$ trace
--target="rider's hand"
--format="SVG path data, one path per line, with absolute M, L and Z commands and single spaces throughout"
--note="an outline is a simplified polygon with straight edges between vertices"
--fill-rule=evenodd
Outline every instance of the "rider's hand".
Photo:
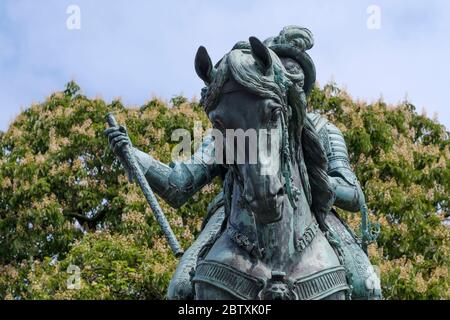
M 122 155 L 121 154 L 121 150 L 125 145 L 132 146 L 131 142 L 128 136 L 127 129 L 123 126 L 118 126 L 116 127 L 111 127 L 105 130 L 104 132 L 107 137 L 108 137 L 109 143 L 111 150 L 118 156 Z
M 126 128 L 123 126 L 118 126 L 116 127 L 112 127 L 105 129 L 104 133 L 108 138 L 110 148 L 118 158 L 123 166 L 127 172 L 129 179 L 131 180 L 132 175 L 127 163 L 122 157 L 123 155 L 121 151 L 124 146 L 127 145 L 131 148 L 132 144 L 127 132 Z

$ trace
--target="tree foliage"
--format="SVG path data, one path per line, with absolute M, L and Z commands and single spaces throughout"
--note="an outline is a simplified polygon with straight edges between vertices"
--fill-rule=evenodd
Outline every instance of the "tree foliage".
M 162 299 L 177 263 L 138 187 L 128 181 L 122 168 L 110 151 L 104 133 L 106 112 L 114 112 L 118 121 L 126 125 L 134 145 L 164 162 L 170 162 L 172 147 L 178 142 L 170 140 L 173 130 L 180 128 L 192 130 L 194 121 L 200 121 L 206 129 L 209 123 L 198 103 L 179 96 L 172 99 L 170 105 L 154 98 L 139 108 L 125 108 L 119 100 L 108 105 L 100 99 L 89 99 L 81 94 L 77 85 L 71 81 L 64 91 L 55 93 L 42 103 L 33 105 L 20 114 L 11 124 L 7 132 L 0 134 L 0 298 L 8 299 Z M 407 102 L 391 107 L 380 101 L 370 104 L 353 100 L 343 91 L 330 84 L 321 89 L 316 87 L 310 97 L 311 108 L 325 115 L 342 130 L 348 145 L 353 165 L 365 191 L 372 220 L 381 223 L 381 234 L 377 245 L 370 245 L 371 260 L 380 267 L 384 297 L 391 299 L 449 299 L 450 231 L 442 222 L 449 213 L 450 159 L 449 134 L 442 125 L 416 112 L 414 106 Z M 188 247 L 198 233 L 209 202 L 219 190 L 221 182 L 217 181 L 205 188 L 180 209 L 174 210 L 161 200 L 161 205 L 183 246 Z M 80 289 L 72 290 L 68 286 L 77 274 L 71 273 L 74 267 L 80 271 Z M 353 229 L 358 229 L 359 216 L 341 212 Z

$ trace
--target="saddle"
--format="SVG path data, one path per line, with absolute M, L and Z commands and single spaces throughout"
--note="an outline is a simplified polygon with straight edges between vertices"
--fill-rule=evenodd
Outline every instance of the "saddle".
M 239 299 L 250 300 L 262 299 L 267 300 L 319 300 L 340 291 L 350 290 L 347 284 L 345 268 L 341 266 L 324 270 L 298 279 L 288 279 L 283 272 L 272 272 L 272 278 L 267 280 L 254 277 L 227 265 L 213 261 L 206 260 L 199 263 L 196 270 L 193 278 L 193 282 L 203 282 L 221 288 Z

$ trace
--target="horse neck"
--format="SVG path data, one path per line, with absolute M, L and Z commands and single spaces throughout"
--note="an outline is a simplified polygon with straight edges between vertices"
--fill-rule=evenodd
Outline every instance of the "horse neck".
M 241 193 L 241 188 L 237 182 L 234 183 L 229 224 L 236 228 L 252 242 L 256 243 L 261 251 L 261 248 L 264 253 L 262 259 L 271 264 L 281 263 L 291 256 L 295 253 L 294 242 L 297 234 L 303 234 L 305 230 L 314 220 L 305 193 L 299 173 L 297 161 L 292 161 L 291 167 L 295 186 L 301 191 L 296 203 L 297 209 L 295 210 L 291 205 L 286 194 L 283 206 L 282 218 L 279 222 L 268 224 L 259 223 L 255 220 L 254 215 L 242 206 Z

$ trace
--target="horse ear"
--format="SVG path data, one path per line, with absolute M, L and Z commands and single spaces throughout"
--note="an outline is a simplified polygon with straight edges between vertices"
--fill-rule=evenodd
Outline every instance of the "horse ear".
M 195 70 L 198 76 L 207 84 L 211 83 L 212 77 L 212 69 L 213 67 L 212 62 L 208 53 L 205 47 L 201 46 L 200 46 L 196 54 L 195 59 Z
M 272 59 L 269 50 L 258 38 L 254 37 L 250 37 L 249 40 L 253 57 L 262 64 L 261 66 L 263 67 L 264 73 L 267 73 L 272 65 Z

